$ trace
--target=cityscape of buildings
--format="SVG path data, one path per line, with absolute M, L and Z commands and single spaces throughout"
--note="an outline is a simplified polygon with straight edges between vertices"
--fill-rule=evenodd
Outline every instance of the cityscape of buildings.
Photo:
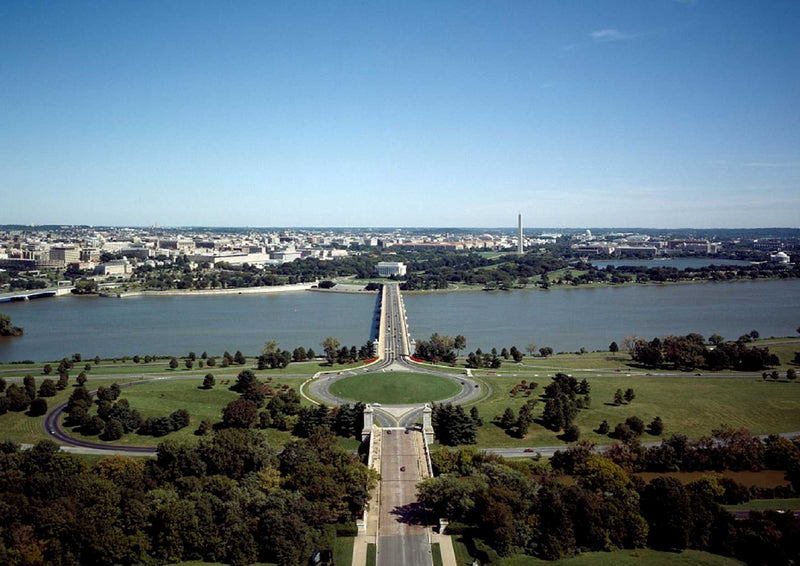
M 391 257 L 393 252 L 418 250 L 461 251 L 502 251 L 522 253 L 529 250 L 543 250 L 549 244 L 565 242 L 576 256 L 590 258 L 634 257 L 649 258 L 692 255 L 711 256 L 735 249 L 757 251 L 765 262 L 787 263 L 791 261 L 790 253 L 800 248 L 800 239 L 793 237 L 730 238 L 716 241 L 707 239 L 608 231 L 593 234 L 591 230 L 550 232 L 530 230 L 523 235 L 521 213 L 516 231 L 494 231 L 387 229 L 288 229 L 216 230 L 197 228 L 178 229 L 115 227 L 103 228 L 81 227 L 0 229 L 0 269 L 17 272 L 34 270 L 65 269 L 71 266 L 100 280 L 107 277 L 126 278 L 139 266 L 159 267 L 180 257 L 190 269 L 249 265 L 261 268 L 307 258 L 330 260 L 360 254 L 369 249 L 380 251 L 387 259 L 378 266 L 380 276 L 402 276 L 406 273 Z

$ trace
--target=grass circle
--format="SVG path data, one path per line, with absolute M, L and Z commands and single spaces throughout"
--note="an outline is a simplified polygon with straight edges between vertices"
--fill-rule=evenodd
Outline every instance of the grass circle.
M 357 375 L 341 379 L 332 384 L 329 388 L 329 392 L 338 397 L 354 401 L 360 401 L 368 403 L 397 404 L 415 404 L 441 400 L 454 396 L 461 391 L 461 386 L 457 381 L 444 377 L 427 374 L 410 372 L 376 372 Z

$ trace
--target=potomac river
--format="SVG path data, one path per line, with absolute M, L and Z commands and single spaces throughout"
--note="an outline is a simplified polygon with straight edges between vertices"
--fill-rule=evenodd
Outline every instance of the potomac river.
M 411 333 L 417 340 L 437 333 L 467 336 L 468 350 L 516 345 L 522 350 L 529 342 L 563 351 L 606 349 L 612 340 L 619 342 L 627 335 L 653 336 L 697 332 L 706 337 L 716 332 L 731 340 L 756 328 L 762 337 L 795 335 L 800 321 L 800 280 L 768 281 L 536 290 L 404 294 Z M 1 305 L 0 310 L 11 316 L 14 324 L 25 328 L 24 337 L 0 339 L 1 362 L 25 360 L 53 360 L 79 352 L 85 357 L 117 357 L 136 354 L 184 355 L 190 351 L 220 356 L 224 350 L 256 354 L 267 340 L 275 339 L 287 350 L 301 345 L 322 352 L 320 343 L 326 336 L 335 336 L 344 344 L 361 346 L 371 337 L 376 295 L 299 292 L 255 295 L 140 297 L 120 299 L 70 296 Z

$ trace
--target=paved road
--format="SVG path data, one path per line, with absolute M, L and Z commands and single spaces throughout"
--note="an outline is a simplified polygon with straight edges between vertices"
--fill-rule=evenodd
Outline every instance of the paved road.
M 376 563 L 382 566 L 431 566 L 432 561 L 429 542 L 423 522 L 421 507 L 417 501 L 415 485 L 423 478 L 415 446 L 418 430 L 406 434 L 401 430 L 383 430 L 382 435 L 381 464 L 380 468 L 381 480 L 380 508 Z

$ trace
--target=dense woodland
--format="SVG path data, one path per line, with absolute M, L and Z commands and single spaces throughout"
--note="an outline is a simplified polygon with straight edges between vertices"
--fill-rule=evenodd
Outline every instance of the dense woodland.
M 338 447 L 334 435 L 320 428 L 306 439 L 290 442 L 279 455 L 271 449 L 259 431 L 226 427 L 190 446 L 166 442 L 159 446 L 157 458 L 145 460 L 111 456 L 89 467 L 82 458 L 59 452 L 57 444 L 44 440 L 28 451 L 6 442 L 0 452 L 0 563 L 12 565 L 165 564 L 187 560 L 248 564 L 257 561 L 274 562 L 283 566 L 303 564 L 315 549 L 331 548 L 337 530 L 353 535 L 353 522 L 363 509 L 370 489 L 377 482 L 377 474 Z
M 623 444 L 607 455 L 596 454 L 586 442 L 552 458 L 552 467 L 529 460 L 507 460 L 468 449 L 435 451 L 431 459 L 439 477 L 423 481 L 419 489 L 421 501 L 435 517 L 449 518 L 451 533 L 466 533 L 486 560 L 498 554 L 523 553 L 547 559 L 557 559 L 581 552 L 643 547 L 672 551 L 694 548 L 741 559 L 750 564 L 788 564 L 800 557 L 800 520 L 791 513 L 752 512 L 749 519 L 737 520 L 721 506 L 759 497 L 796 497 L 800 484 L 800 442 L 774 437 L 762 441 L 741 430 L 722 429 L 712 438 L 692 442 L 683 437 L 671 437 L 655 448 L 645 449 L 637 443 Z M 773 490 L 748 489 L 732 480 L 705 476 L 684 485 L 672 476 L 659 477 L 647 483 L 631 473 L 643 470 L 663 472 L 689 470 L 761 469 L 767 467 L 786 470 L 792 486 Z

